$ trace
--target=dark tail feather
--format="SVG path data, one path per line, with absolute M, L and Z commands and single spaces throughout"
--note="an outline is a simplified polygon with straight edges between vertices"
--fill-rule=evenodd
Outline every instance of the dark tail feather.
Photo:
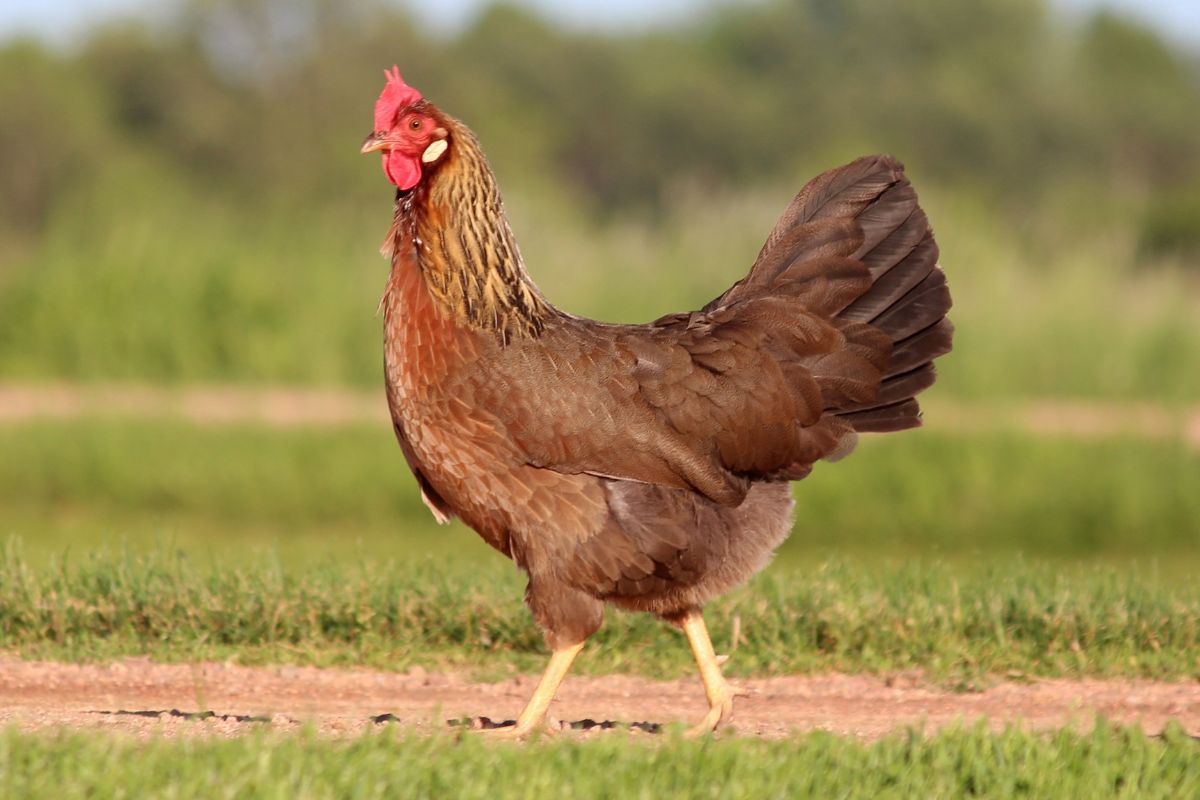
M 930 361 L 910 371 L 896 375 L 883 381 L 876 396 L 872 400 L 852 405 L 843 405 L 837 412 L 839 416 L 845 416 L 849 412 L 857 412 L 889 406 L 901 401 L 910 399 L 933 384 L 935 379 L 934 366 Z
M 951 300 L 943 271 L 935 264 L 922 280 L 866 322 L 887 334 L 894 342 L 877 396 L 870 402 L 834 411 L 860 432 L 884 432 L 916 427 L 921 424 L 920 408 L 914 397 L 934 383 L 935 375 L 933 360 L 951 350 L 953 326 L 945 316 L 951 305 Z M 863 296 L 869 299 L 858 307 L 866 308 L 878 302 L 874 294 L 877 284 Z M 894 286 L 907 282 L 899 280 L 883 288 L 881 294 L 889 297 L 896 292 Z M 894 267 L 887 275 L 893 275 L 898 269 Z
M 918 210 L 905 225 L 881 243 L 875 251 L 869 252 L 862 260 L 867 264 L 873 279 L 871 288 L 848 305 L 839 316 L 869 323 L 925 279 L 935 267 L 938 255 L 938 248 L 931 234 L 924 214 Z M 919 223 L 920 237 L 913 242 L 914 222 Z
M 919 405 L 914 398 L 909 398 L 896 403 L 885 406 L 839 415 L 839 417 L 849 423 L 858 432 L 890 432 L 921 426 L 921 414 Z
M 951 306 L 951 300 L 944 273 L 936 266 L 924 279 L 869 322 L 890 335 L 895 343 L 935 324 L 943 318 Z
M 889 378 L 911 370 L 922 364 L 928 363 L 951 350 L 954 327 L 950 320 L 944 317 L 933 325 L 896 343 L 892 351 L 885 378 Z

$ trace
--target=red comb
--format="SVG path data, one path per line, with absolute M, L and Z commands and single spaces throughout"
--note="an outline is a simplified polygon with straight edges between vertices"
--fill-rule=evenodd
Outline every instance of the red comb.
M 387 82 L 376 103 L 374 114 L 375 130 L 387 130 L 393 125 L 397 111 L 401 108 L 423 99 L 420 92 L 404 83 L 397 66 L 394 65 L 391 71 L 384 70 Z

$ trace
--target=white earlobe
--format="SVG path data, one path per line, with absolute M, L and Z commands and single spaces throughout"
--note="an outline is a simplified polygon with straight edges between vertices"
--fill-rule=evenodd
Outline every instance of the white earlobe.
M 421 161 L 428 164 L 434 162 L 444 153 L 448 146 L 446 139 L 440 139 L 430 143 L 424 151 L 421 157 Z

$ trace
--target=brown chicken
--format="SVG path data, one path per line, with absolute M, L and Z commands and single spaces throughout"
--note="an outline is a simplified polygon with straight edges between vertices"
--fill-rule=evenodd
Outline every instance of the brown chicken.
M 921 424 L 915 395 L 934 381 L 933 359 L 951 350 L 950 298 L 930 226 L 899 163 L 886 155 L 864 158 L 815 178 L 796 196 L 768 237 L 748 275 L 699 311 L 674 314 L 645 325 L 607 324 L 570 315 L 549 304 L 529 278 L 505 216 L 494 176 L 476 138 L 463 124 L 430 104 L 393 69 L 375 108 L 375 125 L 361 152 L 382 152 L 385 175 L 397 186 L 394 219 L 383 248 L 393 264 L 383 299 L 386 387 L 396 435 L 428 506 L 440 522 L 457 516 L 529 575 L 525 598 L 552 651 L 549 666 L 510 734 L 523 735 L 539 727 L 574 658 L 601 623 L 605 604 L 654 614 L 685 631 L 699 669 L 710 709 L 695 731 L 712 730 L 731 716 L 734 690 L 722 675 L 700 611 L 706 601 L 744 582 L 762 568 L 793 527 L 790 482 L 807 476 L 817 460 L 834 461 L 852 452 L 859 433 L 902 430 Z

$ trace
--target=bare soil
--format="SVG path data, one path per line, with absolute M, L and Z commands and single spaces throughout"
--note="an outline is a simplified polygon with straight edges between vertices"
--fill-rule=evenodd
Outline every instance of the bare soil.
M 26 730 L 57 728 L 127 731 L 134 734 L 229 736 L 266 727 L 291 731 L 308 722 L 325 735 L 351 735 L 371 727 L 388 724 L 415 731 L 431 731 L 469 718 L 471 727 L 491 727 L 516 716 L 533 687 L 536 676 L 521 675 L 497 682 L 477 682 L 465 674 L 414 669 L 404 674 L 364 670 L 297 667 L 253 668 L 220 663 L 161 664 L 134 658 L 99 666 L 0 659 L 0 726 L 15 725 Z M 1115 722 L 1140 724 L 1148 734 L 1158 734 L 1169 720 L 1177 720 L 1191 736 L 1200 736 L 1200 682 L 1091 679 L 1003 680 L 981 691 L 957 692 L 929 682 L 916 672 L 883 676 L 829 674 L 744 680 L 750 696 L 738 699 L 732 730 L 739 734 L 772 738 L 817 729 L 871 739 L 910 725 L 931 731 L 948 724 L 983 719 L 994 729 L 1017 722 L 1031 729 L 1090 726 L 1098 713 Z M 695 722 L 705 709 L 702 689 L 697 679 L 662 682 L 627 676 L 568 677 L 552 710 L 557 728 L 573 735 L 595 736 L 610 728 L 650 733 L 671 722 Z

